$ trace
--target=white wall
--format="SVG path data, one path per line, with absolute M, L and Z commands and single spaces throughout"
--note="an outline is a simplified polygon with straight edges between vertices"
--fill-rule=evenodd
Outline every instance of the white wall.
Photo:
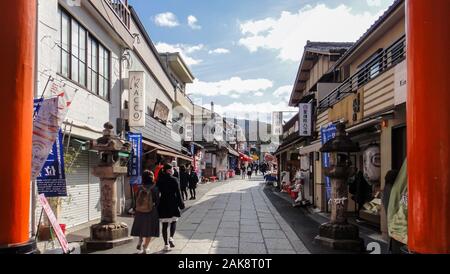
M 67 79 L 56 74 L 58 66 L 58 56 L 60 36 L 59 29 L 58 4 L 58 0 L 39 0 L 38 49 L 38 96 L 41 95 L 47 82 L 49 75 L 61 80 L 69 86 L 79 90 L 78 91 L 70 108 L 66 120 L 80 126 L 87 126 L 98 131 L 102 131 L 104 122 L 111 121 L 114 125 L 117 118 L 120 117 L 120 65 L 121 47 L 119 43 L 111 38 L 111 34 L 100 25 L 97 18 L 87 12 L 83 4 L 81 7 L 67 5 L 66 1 L 60 1 L 60 4 L 77 20 L 110 51 L 111 61 L 111 70 L 110 79 L 111 83 L 110 94 L 110 102 L 103 99 L 88 91 Z M 86 134 L 79 137 L 92 138 L 91 134 Z M 46 95 L 50 94 L 46 91 Z

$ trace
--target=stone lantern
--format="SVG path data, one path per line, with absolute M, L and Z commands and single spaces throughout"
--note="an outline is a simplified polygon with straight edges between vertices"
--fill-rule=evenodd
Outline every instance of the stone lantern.
M 93 170 L 92 174 L 100 179 L 100 183 L 101 197 L 100 201 L 101 205 L 101 222 L 91 226 L 90 233 L 90 238 L 85 241 L 88 250 L 94 250 L 109 249 L 121 244 L 132 241 L 128 234 L 128 226 L 124 223 L 117 223 L 117 190 L 116 181 L 118 177 L 127 173 L 127 164 L 132 148 L 131 143 L 122 140 L 114 134 L 112 124 L 108 122 L 104 126 L 103 136 L 100 138 L 89 143 L 88 149 L 98 151 L 100 159 L 98 164 Z
M 332 186 L 330 203 L 331 207 L 331 218 L 330 222 L 320 225 L 319 234 L 315 239 L 316 242 L 333 248 L 339 250 L 346 250 L 361 251 L 364 246 L 364 241 L 359 236 L 359 230 L 357 226 L 348 223 L 346 214 L 348 202 L 348 186 L 347 182 L 349 178 L 354 175 L 356 171 L 354 167 L 351 167 L 350 157 L 350 153 L 360 151 L 359 145 L 351 140 L 346 133 L 344 123 L 339 123 L 336 127 L 337 129 L 336 136 L 323 145 L 320 151 L 323 153 L 330 153 L 330 166 L 324 168 L 325 175 L 330 177 Z

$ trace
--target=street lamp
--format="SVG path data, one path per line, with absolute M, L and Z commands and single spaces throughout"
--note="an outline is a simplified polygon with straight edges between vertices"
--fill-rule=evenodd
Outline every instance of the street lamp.
M 365 242 L 359 236 L 359 230 L 357 226 L 348 223 L 346 214 L 348 202 L 348 178 L 354 175 L 356 171 L 354 167 L 351 167 L 350 157 L 350 153 L 360 151 L 359 145 L 351 140 L 346 133 L 345 126 L 342 122 L 336 125 L 337 131 L 335 137 L 324 144 L 320 150 L 323 153 L 330 153 L 330 163 L 329 167 L 324 167 L 325 175 L 330 177 L 332 186 L 330 203 L 331 205 L 331 218 L 330 222 L 321 225 L 319 229 L 319 234 L 315 239 L 316 242 L 333 248 L 339 250 L 348 250 L 361 251 Z

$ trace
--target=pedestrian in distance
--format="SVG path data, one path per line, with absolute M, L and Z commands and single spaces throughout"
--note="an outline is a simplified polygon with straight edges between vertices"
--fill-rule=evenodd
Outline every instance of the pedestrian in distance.
M 159 237 L 160 233 L 159 218 L 157 208 L 159 204 L 159 193 L 158 189 L 154 183 L 154 173 L 148 170 L 145 170 L 142 176 L 142 184 L 137 191 L 136 206 L 136 211 L 134 220 L 131 231 L 131 236 L 139 237 L 139 241 L 137 247 L 139 254 L 146 254 L 150 253 L 148 247 L 153 237 Z
M 191 167 L 189 178 L 189 184 L 190 196 L 191 194 L 190 200 L 195 200 L 196 198 L 196 191 L 197 185 L 199 181 L 199 179 L 195 171 Z
M 184 201 L 188 199 L 188 195 L 187 190 L 189 183 L 190 176 L 189 169 L 185 168 L 187 167 L 183 165 L 180 168 L 180 184 L 181 194 Z
M 176 227 L 178 219 L 182 216 L 180 210 L 185 209 L 185 206 L 181 196 L 180 184 L 177 178 L 173 177 L 173 167 L 169 164 L 165 164 L 158 179 L 157 186 L 160 193 L 160 200 L 158 208 L 159 219 L 162 224 L 162 232 L 165 246 L 164 250 L 169 252 L 170 248 L 175 248 L 175 245 L 173 237 L 176 231 Z M 170 224 L 170 238 L 168 238 L 168 230 Z
M 241 167 L 241 171 L 242 179 L 245 179 L 246 173 L 246 168 L 244 164 L 242 164 Z
M 250 164 L 247 169 L 247 175 L 249 179 L 251 179 L 253 171 L 252 165 Z

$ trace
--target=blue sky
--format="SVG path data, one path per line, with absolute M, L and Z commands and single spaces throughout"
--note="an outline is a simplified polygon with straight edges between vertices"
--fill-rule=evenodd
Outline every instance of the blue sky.
M 287 101 L 293 85 L 306 40 L 319 41 L 338 41 L 355 42 L 375 20 L 392 4 L 393 0 L 213 0 L 131 0 L 130 2 L 138 13 L 153 41 L 159 51 L 177 51 L 181 53 L 196 78 L 196 82 L 188 87 L 188 92 L 197 103 L 207 105 L 214 100 L 218 112 L 226 115 L 245 117 L 245 113 L 270 113 L 274 111 L 285 111 L 294 110 L 287 107 Z

